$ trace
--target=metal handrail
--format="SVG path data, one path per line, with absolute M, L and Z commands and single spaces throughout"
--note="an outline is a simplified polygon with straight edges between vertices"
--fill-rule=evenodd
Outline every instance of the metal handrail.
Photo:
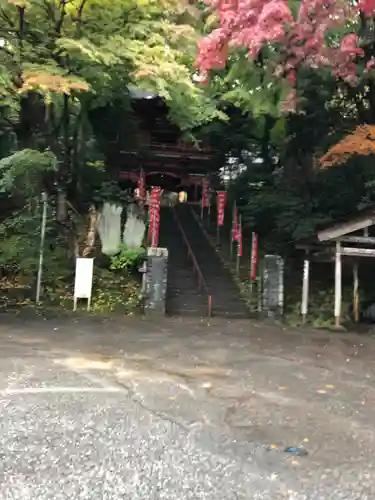
M 182 235 L 183 239 L 188 251 L 188 256 L 191 260 L 193 265 L 193 270 L 197 273 L 198 279 L 198 288 L 201 292 L 203 288 L 207 295 L 207 299 L 208 317 L 210 318 L 212 315 L 212 296 L 209 292 L 208 287 L 204 279 L 203 274 L 198 263 L 193 251 L 189 242 L 186 234 L 177 215 L 176 210 L 172 208 L 175 219 L 179 229 Z

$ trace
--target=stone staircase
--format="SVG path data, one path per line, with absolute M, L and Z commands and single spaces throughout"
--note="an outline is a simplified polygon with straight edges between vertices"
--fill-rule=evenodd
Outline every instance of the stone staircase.
M 188 205 L 182 204 L 175 208 L 177 216 L 186 235 L 204 278 L 209 293 L 212 297 L 212 304 L 213 316 L 229 318 L 244 318 L 250 316 L 247 307 L 242 298 L 229 270 L 225 268 L 215 250 L 207 239 L 202 229 L 194 217 Z M 193 272 L 191 263 L 187 259 L 187 249 L 172 210 L 164 207 L 161 212 L 161 223 L 160 246 L 169 248 L 168 286 L 167 297 L 167 311 L 171 314 L 179 314 L 188 313 L 203 316 L 207 315 L 207 294 L 203 291 L 199 293 L 197 287 L 197 279 Z
M 175 218 L 172 208 L 162 207 L 160 213 L 160 224 L 159 247 L 167 248 L 169 252 L 168 269 L 167 294 L 166 310 L 168 315 L 182 315 L 207 316 L 208 306 L 208 302 L 207 294 L 198 291 L 198 280 L 193 270 L 192 263 L 188 261 L 187 252 L 187 248 L 180 230 Z

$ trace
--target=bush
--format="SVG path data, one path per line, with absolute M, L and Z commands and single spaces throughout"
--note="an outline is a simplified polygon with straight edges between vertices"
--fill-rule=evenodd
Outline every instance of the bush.
M 145 256 L 145 248 L 131 249 L 127 248 L 125 245 L 122 245 L 119 252 L 115 255 L 111 257 L 110 262 L 110 270 L 122 270 L 130 274 L 136 272 L 141 264 L 142 261 Z

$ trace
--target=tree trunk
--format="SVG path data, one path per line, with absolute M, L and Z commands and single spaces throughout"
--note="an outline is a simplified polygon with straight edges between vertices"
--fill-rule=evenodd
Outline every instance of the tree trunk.
M 98 226 L 100 214 L 94 205 L 92 204 L 90 207 L 88 215 L 88 230 L 82 254 L 82 257 L 88 257 L 94 253 L 95 247 L 96 239 L 98 231 Z

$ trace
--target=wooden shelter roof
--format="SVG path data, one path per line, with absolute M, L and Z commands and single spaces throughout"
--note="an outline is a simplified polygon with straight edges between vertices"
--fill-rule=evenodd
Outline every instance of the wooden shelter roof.
M 307 250 L 325 255 L 332 253 L 333 249 L 332 243 L 339 242 L 348 246 L 343 246 L 341 251 L 342 255 L 357 257 L 371 256 L 375 257 L 375 248 L 363 248 L 366 247 L 375 247 L 375 237 L 369 234 L 369 228 L 375 225 L 375 204 L 346 217 L 320 227 L 311 238 L 298 241 L 295 245 L 297 249 Z

